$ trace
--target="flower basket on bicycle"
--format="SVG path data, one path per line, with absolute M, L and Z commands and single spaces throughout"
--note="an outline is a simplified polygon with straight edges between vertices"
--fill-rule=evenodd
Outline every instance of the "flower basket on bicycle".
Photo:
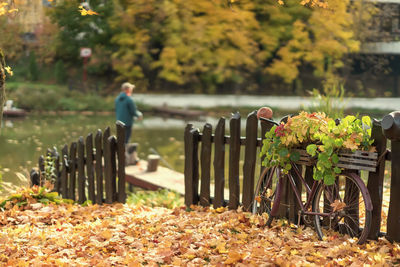
M 259 213 L 266 212 L 270 215 L 267 224 L 271 224 L 273 217 L 277 215 L 283 188 L 283 179 L 287 179 L 294 193 L 300 208 L 298 218 L 303 217 L 304 223 L 313 221 L 319 237 L 328 236 L 337 231 L 359 238 L 359 243 L 365 242 L 370 228 L 372 205 L 368 191 L 364 183 L 358 175 L 359 170 L 375 171 L 377 164 L 377 154 L 371 146 L 371 121 L 369 117 L 364 117 L 360 120 L 353 116 L 348 116 L 339 122 L 328 117 L 323 113 L 313 113 L 301 112 L 298 116 L 289 117 L 286 123 L 276 124 L 266 134 L 263 144 L 261 154 L 265 168 L 256 185 L 255 198 L 253 202 L 253 213 Z M 314 182 L 312 185 L 306 182 L 301 169 L 298 165 L 312 166 Z M 305 195 L 298 191 L 299 183 L 305 188 Z

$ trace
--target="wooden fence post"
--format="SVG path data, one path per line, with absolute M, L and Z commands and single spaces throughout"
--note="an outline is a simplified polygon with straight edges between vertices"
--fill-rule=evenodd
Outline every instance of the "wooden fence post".
M 373 207 L 372 214 L 372 219 L 370 231 L 368 238 L 371 239 L 377 240 L 380 233 L 383 192 L 384 174 L 386 161 L 384 157 L 377 167 L 375 172 L 369 172 L 368 179 L 367 187 L 370 194 L 371 199 Z M 371 139 L 374 139 L 374 144 L 373 144 L 376 148 L 378 155 L 383 155 L 386 151 L 387 138 L 383 135 L 382 130 L 378 121 L 374 120 L 372 127 Z
M 395 111 L 383 117 L 381 124 L 385 136 L 391 140 L 391 178 L 390 197 L 390 201 L 387 222 L 387 236 L 388 240 L 395 241 L 400 241 L 400 209 L 399 205 L 400 201 L 400 137 L 400 111 Z
M 269 122 L 263 121 L 261 119 L 260 123 L 261 127 L 261 137 L 260 152 L 261 150 L 263 145 L 263 141 L 265 138 L 265 134 L 275 125 Z M 261 158 L 261 164 L 264 161 L 265 157 L 265 155 L 264 154 Z M 263 165 L 260 170 L 260 174 L 262 173 L 265 167 Z
M 95 168 L 96 176 L 96 204 L 102 205 L 103 201 L 103 174 L 102 159 L 103 155 L 102 142 L 102 131 L 98 130 L 95 137 L 95 145 L 96 151 L 95 158 L 96 164 Z
M 104 178 L 105 182 L 104 186 L 105 194 L 105 203 L 110 204 L 113 202 L 112 195 L 112 176 L 111 155 L 111 145 L 109 141 L 110 133 L 110 129 L 108 126 L 104 132 L 103 139 L 103 147 L 104 167 Z
M 88 181 L 88 195 L 90 202 L 91 200 L 94 205 L 95 201 L 95 188 L 94 173 L 94 169 L 93 162 L 94 164 L 93 145 L 93 138 L 92 133 L 91 133 L 87 135 L 86 140 L 86 169 Z
M 65 144 L 61 152 L 62 167 L 61 172 L 60 180 L 61 186 L 61 194 L 63 198 L 67 198 L 68 196 L 68 171 L 67 169 L 69 164 L 68 163 L 68 146 Z
M 70 159 L 69 157 L 70 163 L 69 161 L 70 169 L 69 167 L 70 172 L 70 176 L 68 192 L 68 198 L 74 200 L 75 202 L 76 198 L 75 195 L 76 175 L 76 160 L 77 144 L 76 142 L 72 142 L 70 148 Z
M 42 154 L 39 158 L 38 163 L 40 176 L 39 177 L 39 186 L 43 186 L 44 182 L 43 180 L 44 178 L 45 172 L 44 161 L 44 157 Z
M 185 205 L 188 207 L 193 204 L 197 204 L 198 200 L 198 184 L 199 176 L 198 172 L 199 168 L 198 159 L 198 147 L 199 129 L 191 129 L 185 136 L 185 144 L 187 141 L 187 151 L 185 151 L 185 157 L 188 157 L 184 161 L 188 164 L 185 167 Z M 188 130 L 189 124 L 187 128 Z
M 212 145 L 211 147 L 212 139 L 212 128 L 211 124 L 207 123 L 206 122 L 203 132 L 201 140 L 202 144 L 201 145 L 201 178 L 200 201 L 201 206 L 210 206 L 210 180 L 211 158 L 211 153 Z
M 254 198 L 254 179 L 256 159 L 257 142 L 258 126 L 257 112 L 255 111 L 248 115 L 246 123 L 246 131 L 245 154 L 243 170 L 243 188 L 242 203 L 244 210 L 249 211 Z
M 84 163 L 85 158 L 85 154 L 84 147 L 85 147 L 83 137 L 81 136 L 78 141 L 78 156 L 77 160 L 78 172 L 78 203 L 81 204 L 85 202 L 86 200 L 85 192 L 85 188 L 86 178 L 84 168 L 85 170 L 85 161 Z
M 125 126 L 122 122 L 118 121 L 117 121 L 116 125 L 117 133 L 117 145 L 118 167 L 118 191 L 117 189 L 118 195 L 118 202 L 123 203 L 127 202 L 126 201 L 126 190 L 125 169 L 125 130 L 126 130 Z
M 400 199 L 400 141 L 392 140 L 391 143 L 391 154 L 392 152 L 391 159 L 392 157 L 391 164 L 391 177 L 390 196 L 390 200 L 388 216 L 387 221 L 387 237 L 389 240 L 399 242 L 400 240 L 400 205 L 399 207 Z
M 229 201 L 228 205 L 229 209 L 237 209 L 239 205 L 240 192 L 239 175 L 240 146 L 240 114 L 238 113 L 234 113 L 230 121 L 230 131 L 229 154 Z
M 110 136 L 109 139 L 110 146 L 111 164 L 111 182 L 112 196 L 112 200 L 113 202 L 117 201 L 117 165 L 116 161 L 117 147 L 117 141 L 115 136 Z
M 215 188 L 214 194 L 213 207 L 216 208 L 220 207 L 224 205 L 224 197 L 225 175 L 225 143 L 224 139 L 225 133 L 225 118 L 220 118 L 215 131 L 214 140 L 214 163 L 213 161 L 214 169 L 214 176 Z

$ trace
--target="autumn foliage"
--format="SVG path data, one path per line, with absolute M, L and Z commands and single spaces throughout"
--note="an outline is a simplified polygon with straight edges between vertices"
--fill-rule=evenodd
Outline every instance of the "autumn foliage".
M 226 265 L 247 266 L 259 266 L 267 264 L 283 266 L 319 265 L 338 266 L 372 264 L 392 265 L 400 261 L 400 244 L 392 244 L 382 239 L 360 246 L 356 244 L 356 240 L 338 234 L 327 240 L 319 241 L 314 231 L 310 228 L 297 227 L 282 220 L 277 221 L 271 228 L 264 227 L 266 217 L 247 213 L 237 210 L 228 210 L 224 208 L 212 209 L 193 206 L 188 212 L 183 208 L 170 209 L 123 205 L 119 204 L 100 206 L 95 205 L 85 207 L 70 204 L 50 205 L 38 204 L 23 211 L 18 206 L 0 213 L 0 261 L 6 266 L 24 266 L 38 264 L 65 266 L 75 265 L 84 266 L 140 266 L 144 265 L 153 266 L 222 266 Z

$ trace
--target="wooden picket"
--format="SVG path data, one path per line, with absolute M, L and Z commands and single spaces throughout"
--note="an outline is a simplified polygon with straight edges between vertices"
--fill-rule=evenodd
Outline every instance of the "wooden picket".
M 67 144 L 62 148 L 60 157 L 56 149 L 48 149 L 46 156 L 53 157 L 54 163 L 56 180 L 54 190 L 58 192 L 63 198 L 71 199 L 81 204 L 88 200 L 98 204 L 118 202 L 125 203 L 126 199 L 125 180 L 125 127 L 123 123 L 117 122 L 116 126 L 117 130 L 117 136 L 111 136 L 109 126 L 105 130 L 103 134 L 99 129 L 96 134 L 93 147 L 93 133 L 88 134 L 86 138 L 80 137 L 77 141 L 70 144 L 70 149 Z M 45 171 L 45 157 L 40 155 L 38 164 L 39 173 L 32 171 L 31 176 L 32 184 L 39 184 L 36 177 L 40 177 L 44 175 Z

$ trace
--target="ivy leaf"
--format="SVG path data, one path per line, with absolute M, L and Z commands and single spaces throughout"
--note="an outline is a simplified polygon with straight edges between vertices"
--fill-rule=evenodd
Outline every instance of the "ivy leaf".
M 279 151 L 279 156 L 283 158 L 284 157 L 285 157 L 289 154 L 289 150 L 286 148 L 284 148 Z
M 342 140 L 344 139 L 338 138 L 340 139 L 335 139 L 334 144 L 336 145 L 334 146 L 341 147 L 342 146 L 344 141 Z
M 333 154 L 331 157 L 333 163 L 336 164 L 339 162 L 339 158 L 337 154 Z
M 327 185 L 331 185 L 335 183 L 335 176 L 332 174 L 328 174 L 324 176 L 324 183 Z
M 334 171 L 336 174 L 340 174 L 341 173 L 341 169 L 338 167 L 334 167 Z
M 309 144 L 311 145 L 308 145 L 306 149 L 307 153 L 311 155 L 311 156 L 315 156 L 316 155 L 317 145 L 313 144 Z
M 290 160 L 294 162 L 298 161 L 300 158 L 300 153 L 297 151 L 292 151 L 290 155 Z

